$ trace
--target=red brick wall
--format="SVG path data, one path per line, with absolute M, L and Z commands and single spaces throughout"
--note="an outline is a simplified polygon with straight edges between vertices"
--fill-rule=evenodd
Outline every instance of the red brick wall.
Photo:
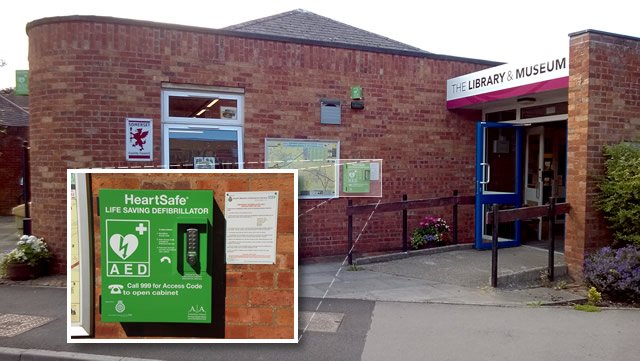
M 448 196 L 457 188 L 463 196 L 474 192 L 475 121 L 480 119 L 478 114 L 448 112 L 445 102 L 446 79 L 482 69 L 487 66 L 458 61 L 404 56 L 244 38 L 165 27 L 94 22 L 63 22 L 34 25 L 28 29 L 30 49 L 31 127 L 33 170 L 34 232 L 46 236 L 59 258 L 64 259 L 65 247 L 64 181 L 66 169 L 72 167 L 99 167 L 138 166 L 142 163 L 125 163 L 123 123 L 126 117 L 154 118 L 154 166 L 161 164 L 161 82 L 243 88 L 245 92 L 244 162 L 264 162 L 264 137 L 340 139 L 340 158 L 383 158 L 383 201 L 399 200 L 404 192 L 411 199 Z M 303 257 L 345 254 L 347 246 L 345 207 L 348 200 L 338 199 L 327 203 L 300 219 L 300 250 Z M 371 223 L 360 241 L 363 249 L 396 249 L 400 246 L 401 230 L 400 215 L 385 214 Z M 319 100 L 324 97 L 343 99 L 342 125 L 321 125 Z M 349 88 L 355 85 L 362 86 L 365 110 L 351 110 L 348 105 Z M 461 240 L 471 241 L 474 229 L 470 209 L 461 212 Z M 318 201 L 300 201 L 300 210 L 305 211 L 323 202 Z M 411 222 L 415 225 L 419 216 L 440 214 L 418 212 Z M 378 199 L 355 199 L 355 204 L 374 202 Z
M 92 193 L 95 198 L 101 189 L 148 189 L 213 190 L 215 201 L 220 209 L 225 212 L 224 192 L 259 191 L 279 191 L 278 212 L 276 265 L 226 265 L 225 330 L 225 338 L 249 338 L 264 339 L 285 338 L 290 339 L 294 337 L 294 269 L 296 262 L 294 255 L 294 178 L 292 174 L 134 174 L 92 174 Z M 127 337 L 120 323 L 102 323 L 99 311 L 99 297 L 101 290 L 100 222 L 97 213 L 96 202 L 94 202 L 95 272 L 95 338 L 123 338 Z
M 572 210 L 567 219 L 567 236 L 565 248 L 565 257 L 574 276 L 581 276 L 584 253 L 595 248 L 610 244 L 611 238 L 601 213 L 595 210 L 593 203 L 596 199 L 598 178 L 604 174 L 604 159 L 602 155 L 603 146 L 636 139 L 640 136 L 640 39 L 595 32 L 588 32 L 572 35 L 570 42 L 570 69 L 569 92 L 567 191 L 567 200 L 572 206 Z
M 24 202 L 21 196 L 23 192 L 20 182 L 22 175 L 23 153 L 23 141 L 27 139 L 28 131 L 28 127 L 15 127 L 11 126 L 4 129 L 6 133 L 0 133 L 0 159 L 2 159 L 2 164 L 0 172 L 0 183 L 2 191 L 0 193 L 0 216 L 10 216 L 12 208 Z M 3 130 L 1 126 L 0 130 Z

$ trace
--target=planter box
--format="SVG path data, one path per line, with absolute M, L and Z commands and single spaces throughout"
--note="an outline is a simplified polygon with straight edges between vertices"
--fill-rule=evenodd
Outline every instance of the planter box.
M 47 265 L 46 263 L 40 263 L 33 266 L 26 264 L 15 264 L 9 263 L 7 266 L 7 278 L 13 280 L 22 280 L 33 279 L 41 276 L 46 273 Z

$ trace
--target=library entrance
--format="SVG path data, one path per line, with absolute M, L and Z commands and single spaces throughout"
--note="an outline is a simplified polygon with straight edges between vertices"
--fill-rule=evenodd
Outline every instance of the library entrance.
M 495 111 L 484 111 L 484 121 L 477 123 L 476 186 L 476 249 L 491 248 L 492 225 L 485 224 L 484 219 L 486 213 L 491 211 L 494 204 L 500 204 L 501 209 L 528 207 L 548 204 L 550 197 L 555 197 L 558 202 L 564 202 L 566 197 L 567 139 L 567 102 L 552 102 L 545 104 L 530 106 L 519 106 L 514 109 L 507 109 Z M 501 224 L 498 235 L 500 247 L 524 245 L 546 248 L 548 235 L 549 219 L 543 218 Z M 556 250 L 562 252 L 564 248 L 564 216 L 559 216 L 556 222 Z

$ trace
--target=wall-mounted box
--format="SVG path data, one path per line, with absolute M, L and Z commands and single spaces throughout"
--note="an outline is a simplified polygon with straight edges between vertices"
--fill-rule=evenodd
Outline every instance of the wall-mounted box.
M 370 193 L 370 188 L 371 172 L 370 163 L 345 163 L 343 166 L 343 193 Z
M 321 124 L 326 124 L 341 125 L 341 99 L 321 99 Z
M 161 190 L 135 190 L 101 189 L 99 193 L 99 207 L 101 247 L 101 318 L 103 322 L 151 322 L 210 323 L 212 311 L 212 257 L 213 191 Z

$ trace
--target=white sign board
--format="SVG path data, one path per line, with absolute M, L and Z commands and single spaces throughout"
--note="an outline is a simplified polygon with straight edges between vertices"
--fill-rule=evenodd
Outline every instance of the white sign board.
M 194 157 L 194 169 L 215 169 L 215 157 Z
M 569 55 L 563 55 L 544 60 L 543 61 L 511 64 L 506 64 L 479 71 L 447 80 L 447 102 L 451 102 L 455 100 L 489 93 L 521 86 L 532 84 L 563 78 L 569 76 Z
M 153 161 L 153 119 L 126 118 L 126 124 L 125 134 L 126 136 L 126 161 Z
M 278 208 L 278 191 L 268 191 L 264 192 L 225 192 L 226 245 L 226 264 L 275 264 Z

